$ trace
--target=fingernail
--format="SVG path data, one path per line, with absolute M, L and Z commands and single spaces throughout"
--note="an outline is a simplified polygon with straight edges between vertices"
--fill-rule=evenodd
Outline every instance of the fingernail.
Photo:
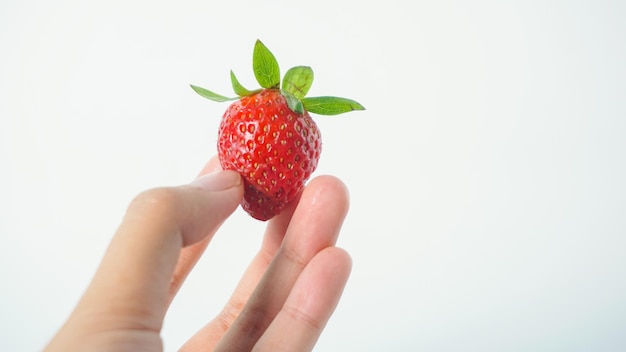
M 226 171 L 219 171 L 201 176 L 196 179 L 189 184 L 189 185 L 201 188 L 208 191 L 222 191 L 241 185 L 241 176 L 237 172 L 228 170 Z

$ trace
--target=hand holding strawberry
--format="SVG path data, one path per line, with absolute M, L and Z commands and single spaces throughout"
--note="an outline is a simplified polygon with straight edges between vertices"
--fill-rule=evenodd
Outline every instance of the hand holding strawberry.
M 306 182 L 317 167 L 321 152 L 321 134 L 315 122 L 311 119 L 309 112 L 324 115 L 335 115 L 355 110 L 364 110 L 363 106 L 355 101 L 349 99 L 334 97 L 305 97 L 313 83 L 313 72 L 310 67 L 296 66 L 286 72 L 281 84 L 281 79 L 279 66 L 274 56 L 261 41 L 256 41 L 253 54 L 253 68 L 256 80 L 262 88 L 251 91 L 243 87 L 231 71 L 231 82 L 237 97 L 229 98 L 197 86 L 190 86 L 200 95 L 211 100 L 220 102 L 234 100 L 223 115 L 218 134 L 218 157 L 223 169 L 236 171 L 242 175 L 245 187 L 244 198 L 241 205 L 253 218 L 265 221 L 280 213 L 291 200 L 302 191 Z

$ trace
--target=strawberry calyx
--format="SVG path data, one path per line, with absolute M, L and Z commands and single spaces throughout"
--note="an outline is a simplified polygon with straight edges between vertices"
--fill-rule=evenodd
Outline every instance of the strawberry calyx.
M 277 60 L 270 50 L 260 41 L 260 40 L 256 40 L 253 52 L 253 70 L 257 83 L 263 88 L 254 90 L 249 90 L 242 85 L 231 69 L 230 76 L 233 90 L 237 96 L 233 97 L 227 97 L 195 85 L 190 85 L 193 90 L 202 97 L 218 102 L 231 101 L 255 94 L 265 89 L 278 89 L 285 98 L 290 109 L 298 114 L 302 114 L 306 111 L 321 115 L 336 115 L 351 111 L 366 109 L 359 103 L 350 99 L 332 96 L 306 97 L 314 78 L 313 70 L 307 66 L 297 66 L 290 69 L 286 72 L 281 82 L 280 70 Z

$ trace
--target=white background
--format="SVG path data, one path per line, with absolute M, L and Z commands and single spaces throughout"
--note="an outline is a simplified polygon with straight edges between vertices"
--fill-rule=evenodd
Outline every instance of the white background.
M 3 0 L 0 7 L 0 351 L 40 350 L 68 315 L 90 279 L 126 207 L 135 194 L 150 187 L 188 183 L 214 153 L 218 121 L 227 105 L 203 100 L 188 87 L 191 82 L 230 95 L 229 69 L 233 69 L 246 87 L 255 86 L 250 63 L 254 41 L 259 38 L 275 53 L 283 70 L 296 65 L 311 65 L 317 76 L 309 95 L 339 95 L 359 100 L 368 110 L 335 117 L 316 117 L 324 139 L 324 150 L 317 174 L 333 174 L 343 179 L 351 191 L 351 210 L 338 245 L 350 251 L 355 265 L 342 301 L 319 342 L 317 351 L 614 351 L 626 349 L 626 142 L 626 4 L 621 1 L 305 1 L 71 1 Z M 219 310 L 260 243 L 263 226 L 239 209 L 217 236 L 174 303 L 162 333 L 167 351 L 173 351 Z

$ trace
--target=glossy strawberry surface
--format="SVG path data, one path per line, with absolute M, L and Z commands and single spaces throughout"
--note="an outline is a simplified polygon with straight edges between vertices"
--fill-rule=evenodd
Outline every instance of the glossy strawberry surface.
M 223 117 L 219 130 L 218 141 L 218 155 L 223 168 L 237 171 L 242 175 L 245 185 L 243 208 L 252 216 L 260 220 L 267 220 L 279 213 L 288 203 L 295 196 L 302 190 L 306 181 L 316 169 L 321 152 L 321 136 L 315 123 L 305 110 L 303 114 L 296 113 L 290 109 L 284 96 L 276 89 L 267 89 L 253 95 L 244 97 L 229 106 Z

